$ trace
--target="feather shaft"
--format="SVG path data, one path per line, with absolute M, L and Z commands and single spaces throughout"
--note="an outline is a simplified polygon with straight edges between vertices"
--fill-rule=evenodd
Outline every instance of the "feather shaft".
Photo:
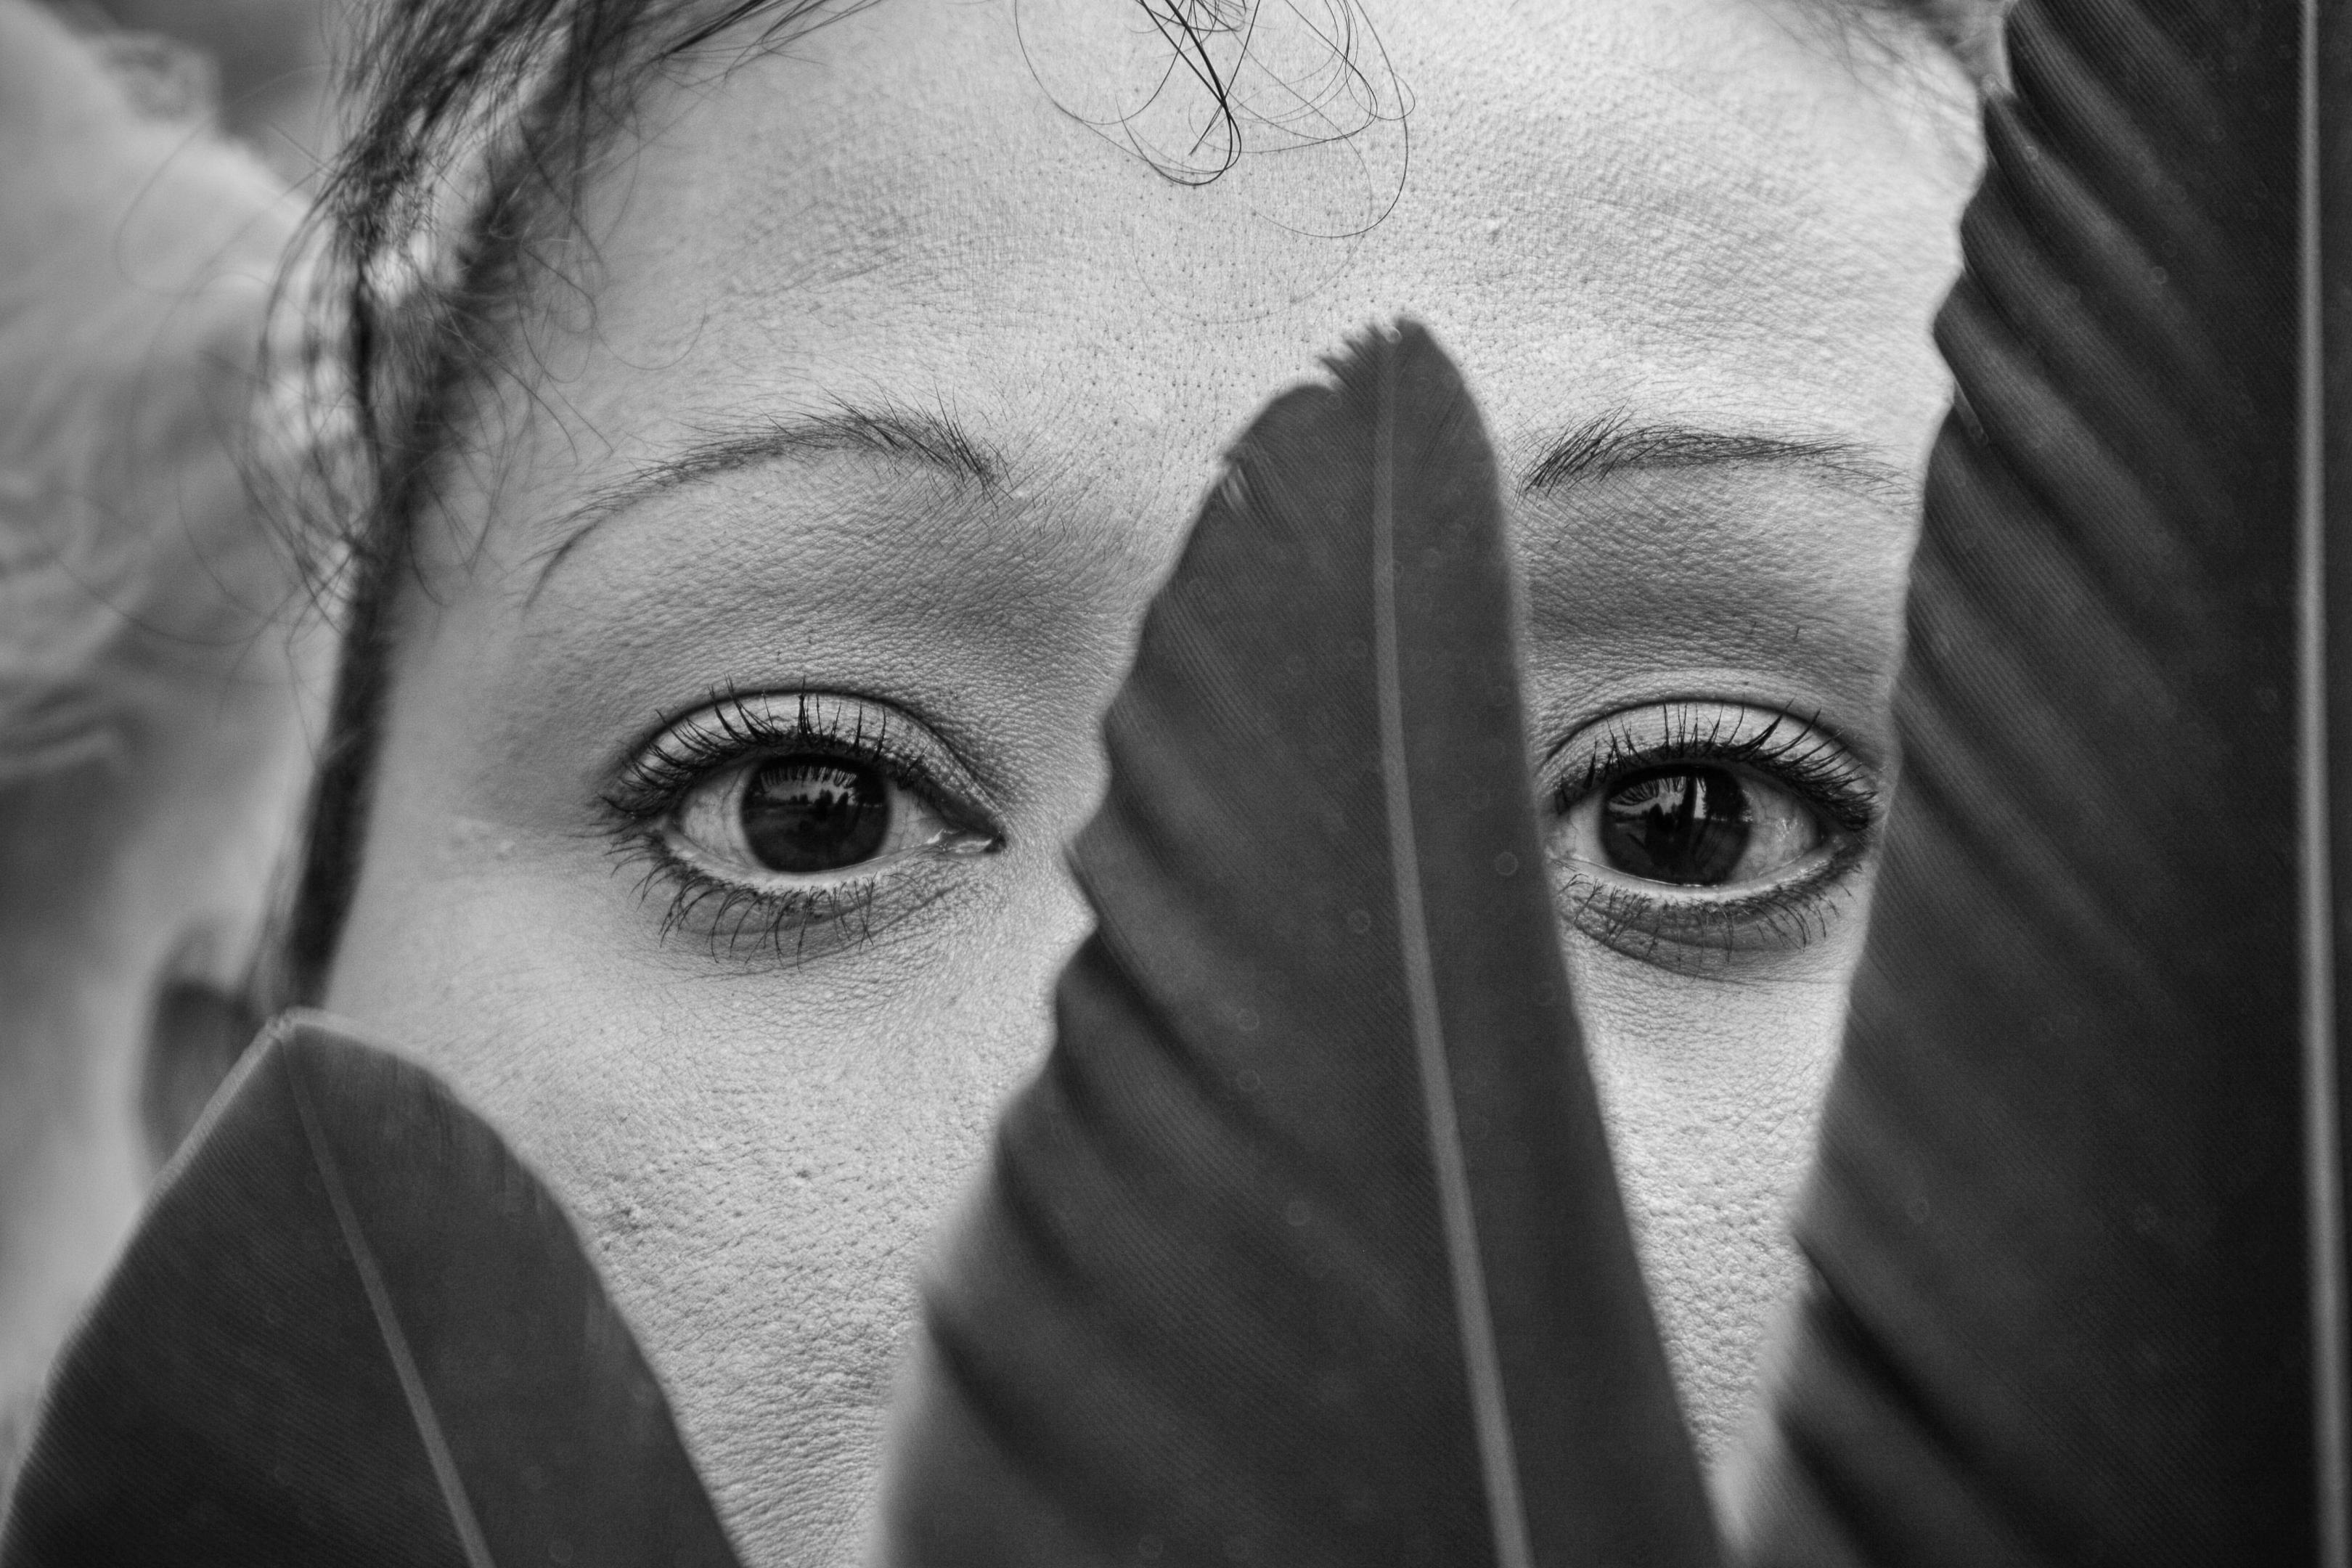
M 355 1040 L 320 1016 L 293 1013 L 266 1030 L 174 1162 L 108 1283 L 58 1366 L 0 1533 L 0 1568 L 214 1568 L 222 1563 L 335 1563 L 341 1568 L 480 1568 L 554 1562 L 583 1568 L 740 1568 L 652 1374 L 561 1205 L 490 1128 L 413 1062 Z
M 1423 893 L 1410 772 L 1406 757 L 1396 597 L 1394 486 L 1396 390 L 1394 360 L 1383 355 L 1377 364 L 1378 402 L 1371 478 L 1372 581 L 1382 773 L 1402 966 L 1421 1079 L 1461 1342 L 1498 1568 L 1529 1568 L 1531 1552 L 1502 1371 L 1445 1041 Z
M 2303 941 L 2303 1048 L 2306 1211 L 2317 1542 L 2321 1568 L 2352 1566 L 2352 1424 L 2347 1421 L 2347 1380 L 2344 1169 L 2340 1142 L 2335 910 L 2328 677 L 2327 335 L 2324 235 L 2326 166 L 2322 141 L 2322 27 L 2319 0 L 2302 0 L 2298 84 L 2298 248 L 2299 378 L 2297 449 L 2298 789 Z
M 1328 360 L 1332 378 L 1280 394 L 1249 422 L 1145 618 L 1132 667 L 1104 721 L 1109 786 L 1070 857 L 1097 922 L 1057 983 L 1054 1049 L 1001 1120 L 993 1167 L 933 1267 L 917 1371 L 900 1385 L 885 1475 L 879 1559 L 893 1568 L 1076 1568 L 1146 1560 L 1171 1568 L 1266 1561 L 1295 1568 L 1579 1568 L 1601 1563 L 1706 1568 L 1718 1550 L 1623 1214 L 1569 990 L 1529 774 L 1511 557 L 1494 454 L 1462 376 L 1424 329 L 1403 321 Z
M 340 1165 L 326 1138 L 301 1069 L 295 1060 L 280 1056 L 276 1063 L 285 1076 L 308 1148 L 366 1300 L 383 1349 L 392 1365 L 468 1568 L 496 1568 L 437 1414 L 418 1368 L 377 1260 L 346 1189 Z

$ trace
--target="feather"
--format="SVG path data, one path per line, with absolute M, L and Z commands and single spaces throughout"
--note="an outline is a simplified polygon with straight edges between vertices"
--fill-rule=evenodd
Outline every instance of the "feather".
M 2305 1035 L 2306 988 L 2332 978 L 2305 961 L 2316 818 L 2299 799 L 2298 709 L 2325 696 L 2298 661 L 2298 616 L 2315 563 L 2297 556 L 2297 14 L 2270 0 L 2022 0 L 2007 34 L 2015 87 L 1987 102 L 1988 171 L 1963 224 L 1965 271 L 1937 321 L 1960 399 L 1934 451 L 1897 705 L 1905 769 L 1801 1238 L 1814 1265 L 1739 1532 L 1755 1564 L 2306 1563 L 2316 1549 L 2305 1157 L 2301 1079 L 2307 1042 L 2333 1055 L 2333 1017 Z M 2311 761 L 2321 782 L 2352 775 L 2327 752 Z
M 1003 1118 L 992 1172 L 931 1271 L 920 1356 L 897 1409 L 884 1501 L 882 1560 L 898 1568 L 1108 1563 L 1340 1564 L 1698 1564 L 1714 1560 L 1713 1531 L 1618 1198 L 1562 966 L 1534 809 L 1518 690 L 1513 577 L 1492 454 L 1460 375 L 1424 330 L 1409 323 L 1356 340 L 1321 383 L 1281 394 L 1242 435 L 1145 621 L 1135 662 L 1106 720 L 1109 792 L 1071 856 L 1097 926 L 1061 975 L 1051 1058 Z
M 124 1257 L 55 1372 L 0 1541 L 4 1568 L 312 1563 L 345 1568 L 505 1568 L 546 1564 L 730 1568 L 737 1562 L 674 1426 L 665 1398 L 558 1203 L 491 1131 L 425 1071 L 298 1013 L 266 1034 L 168 1173 Z

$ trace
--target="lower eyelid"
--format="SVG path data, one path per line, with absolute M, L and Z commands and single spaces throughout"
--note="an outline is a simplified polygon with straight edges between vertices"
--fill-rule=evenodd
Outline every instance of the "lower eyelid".
M 886 872 L 799 887 L 766 889 L 717 878 L 655 842 L 642 844 L 636 853 L 652 858 L 637 885 L 641 896 L 664 902 L 656 941 L 666 947 L 683 935 L 706 942 L 713 962 L 792 964 L 871 944 L 951 896 L 958 889 L 947 877 L 894 877 Z
M 663 942 L 683 931 L 707 938 L 713 957 L 746 955 L 753 950 L 764 950 L 782 959 L 803 959 L 811 934 L 871 906 L 875 889 L 870 880 L 803 890 L 786 900 L 735 883 L 725 882 L 689 871 L 672 891 L 668 908 L 664 910 L 659 935 Z M 787 900 L 793 906 L 789 910 L 777 907 Z
M 1580 869 L 1570 871 L 1556 883 L 1555 894 L 1563 927 L 1625 956 L 1684 972 L 1706 972 L 1735 962 L 1740 954 L 1798 950 L 1826 938 L 1853 900 L 1851 864 L 1829 867 L 1816 876 L 1726 897 L 1690 889 L 1667 889 L 1663 896 Z
M 1572 875 L 1625 891 L 1630 895 L 1690 906 L 1728 907 L 1766 898 L 1780 890 L 1801 888 L 1848 870 L 1858 857 L 1858 846 L 1834 839 L 1813 848 L 1780 869 L 1744 881 L 1705 885 L 1651 880 L 1580 857 L 1562 857 L 1561 866 Z

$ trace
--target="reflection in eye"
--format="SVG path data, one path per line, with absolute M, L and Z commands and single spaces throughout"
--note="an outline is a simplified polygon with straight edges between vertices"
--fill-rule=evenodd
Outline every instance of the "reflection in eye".
M 723 695 L 708 707 L 671 725 L 630 763 L 605 802 L 618 819 L 624 848 L 650 860 L 646 884 L 667 883 L 674 894 L 662 931 L 695 925 L 723 947 L 751 942 L 792 957 L 806 956 L 812 934 L 824 931 L 859 939 L 938 899 L 957 860 L 997 847 L 999 838 L 971 803 L 978 793 L 947 748 L 908 716 L 885 704 L 836 693 Z
M 1724 767 L 1680 764 L 1638 772 L 1588 797 L 1578 808 L 1593 821 L 1572 837 L 1579 857 L 1647 880 L 1696 887 L 1750 881 L 1780 870 L 1819 847 L 1824 833 L 1814 813 L 1785 790 Z
M 753 857 L 769 868 L 784 872 L 811 873 L 843 868 L 871 858 L 886 841 L 894 817 L 889 786 L 877 769 L 866 765 L 806 758 L 787 758 L 761 764 L 750 772 L 739 812 L 745 840 Z
M 1852 883 L 1877 812 L 1877 791 L 1867 769 L 1822 728 L 1783 713 L 1734 704 L 1676 702 L 1615 713 L 1570 738 L 1547 765 L 1563 912 L 1577 929 L 1623 952 L 1649 959 L 1801 945 L 1825 931 Z
M 810 751 L 746 760 L 693 785 L 678 809 L 673 832 L 681 850 L 715 871 L 759 879 L 819 878 L 934 844 L 953 831 L 916 793 L 889 777 L 877 763 Z

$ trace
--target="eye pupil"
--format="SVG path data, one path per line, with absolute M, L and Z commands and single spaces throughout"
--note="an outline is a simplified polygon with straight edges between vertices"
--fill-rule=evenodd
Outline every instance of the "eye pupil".
M 1746 793 L 1736 775 L 1727 769 L 1685 764 L 1647 770 L 1627 776 L 1610 789 L 1603 802 L 1601 823 L 1601 847 L 1612 868 L 1645 879 L 1688 886 L 1716 886 L 1730 879 L 1748 847 L 1754 819 Z
M 845 868 L 873 858 L 887 839 L 890 817 L 889 792 L 878 769 L 836 757 L 782 757 L 757 767 L 746 787 L 740 809 L 744 844 L 765 868 L 783 873 L 808 874 Z

